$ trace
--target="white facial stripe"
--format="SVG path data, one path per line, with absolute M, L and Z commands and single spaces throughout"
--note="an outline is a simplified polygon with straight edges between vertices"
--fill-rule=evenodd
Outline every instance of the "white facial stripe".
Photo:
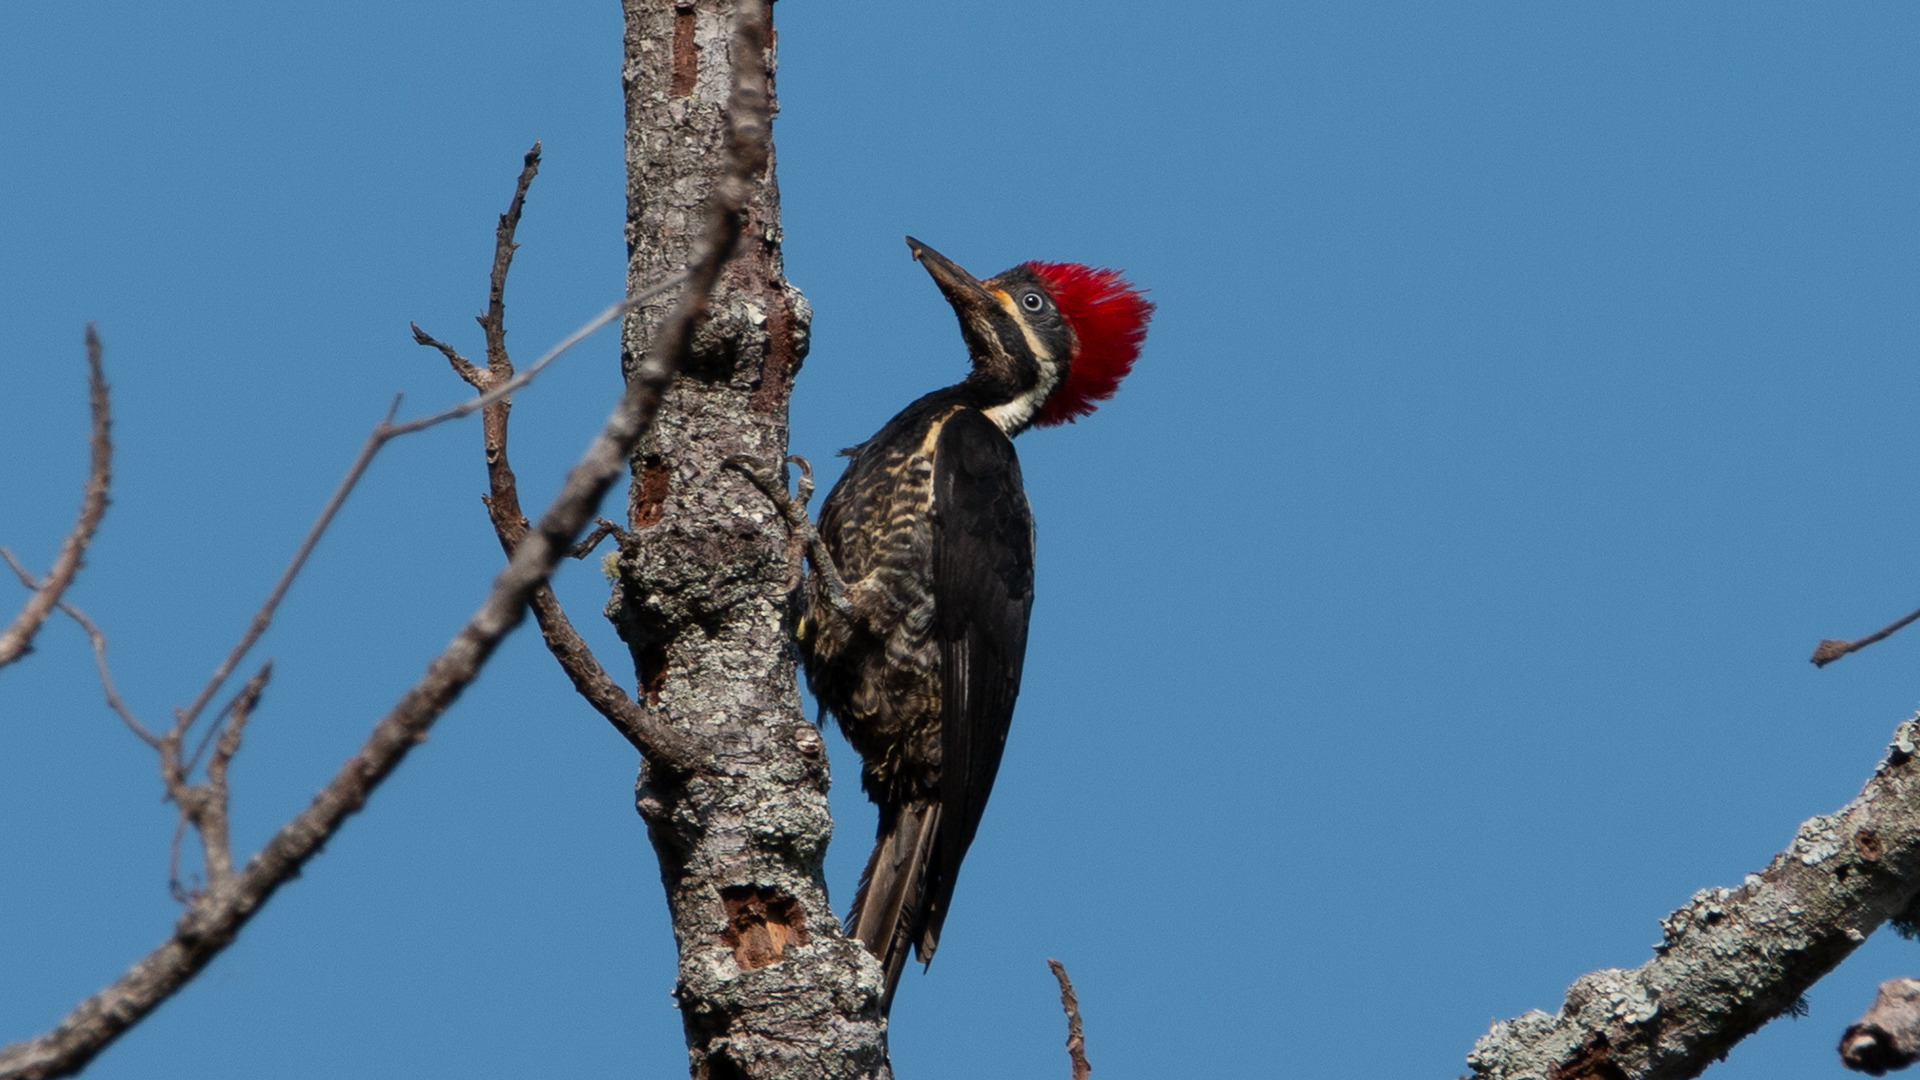
M 985 414 L 1010 437 L 1029 426 L 1033 418 L 1061 380 L 1060 367 L 1052 353 L 1033 332 L 1010 294 L 1003 289 L 992 289 L 993 293 L 1018 326 L 1037 362 L 1039 377 L 1034 386 L 1010 402 L 985 410 Z
M 1032 331 L 1010 294 L 1003 290 L 993 289 L 993 293 L 1020 328 L 1031 350 L 1043 369 L 1052 369 L 1054 358 L 1051 352 Z

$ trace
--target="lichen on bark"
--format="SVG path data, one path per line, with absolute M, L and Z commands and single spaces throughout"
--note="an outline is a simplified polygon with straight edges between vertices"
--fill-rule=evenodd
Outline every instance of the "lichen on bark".
M 1697 1075 L 1770 1019 L 1803 1007 L 1801 994 L 1837 965 L 1884 922 L 1910 908 L 1920 883 L 1920 716 L 1900 724 L 1885 757 L 1858 797 L 1834 813 L 1803 822 L 1788 847 L 1738 886 L 1703 889 L 1664 920 L 1655 957 L 1634 970 L 1593 971 L 1574 982 L 1557 1014 L 1536 1010 L 1496 1024 L 1476 1044 L 1468 1062 L 1480 1080 L 1679 1080 Z
M 840 932 L 821 870 L 832 827 L 826 800 L 829 775 L 817 732 L 802 714 L 790 637 L 786 524 L 748 480 L 722 463 L 738 453 L 778 462 L 786 455 L 788 393 L 807 348 L 811 311 L 783 274 L 778 193 L 770 157 L 748 208 L 741 249 L 723 276 L 693 350 L 634 459 L 628 525 L 608 613 L 632 652 L 641 692 L 667 722 L 715 746 L 719 768 L 696 776 L 643 766 L 636 799 L 656 850 L 679 948 L 678 998 L 694 1077 L 888 1077 L 878 965 Z M 686 262 L 701 213 L 718 172 L 734 63 L 759 63 L 760 56 L 735 56 L 733 0 L 625 0 L 629 279 L 632 291 L 676 272 Z M 660 308 L 641 308 L 625 324 L 622 348 L 629 378 L 647 351 Z M 774 64 L 771 47 L 764 52 L 770 91 Z

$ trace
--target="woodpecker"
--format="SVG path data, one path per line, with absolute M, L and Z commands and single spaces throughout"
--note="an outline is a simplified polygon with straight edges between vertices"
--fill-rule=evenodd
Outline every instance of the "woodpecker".
M 818 532 L 839 576 L 808 575 L 797 636 L 811 691 L 863 757 L 863 789 L 880 809 L 878 837 L 847 921 L 847 931 L 880 960 L 886 976 L 881 1012 L 888 1011 L 910 946 L 929 964 L 936 950 L 962 861 L 973 839 L 998 769 L 1021 679 L 1033 592 L 1034 531 L 1012 438 L 1030 427 L 1073 422 L 1113 395 L 1138 355 L 1154 305 L 1116 272 L 1074 264 L 1027 262 L 983 282 L 911 236 L 906 241 L 957 314 L 973 370 L 963 381 L 912 402 L 861 446 L 842 452 L 852 459 L 820 510 Z

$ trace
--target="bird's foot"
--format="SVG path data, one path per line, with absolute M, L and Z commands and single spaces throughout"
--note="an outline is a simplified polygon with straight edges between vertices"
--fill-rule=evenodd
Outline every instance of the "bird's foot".
M 577 560 L 583 559 L 594 551 L 603 539 L 612 536 L 623 549 L 633 543 L 633 535 L 618 524 L 604 517 L 596 518 L 597 527 L 585 537 L 567 550 L 567 555 Z
M 823 582 L 829 604 L 843 615 L 852 613 L 845 596 L 846 586 L 806 509 L 814 489 L 812 467 L 806 458 L 796 455 L 784 459 L 799 468 L 800 476 L 794 493 L 789 495 L 777 469 L 752 455 L 738 454 L 727 459 L 722 466 L 740 472 L 765 494 L 787 523 L 789 531 L 789 592 L 800 584 L 803 559 L 810 561 L 814 572 Z

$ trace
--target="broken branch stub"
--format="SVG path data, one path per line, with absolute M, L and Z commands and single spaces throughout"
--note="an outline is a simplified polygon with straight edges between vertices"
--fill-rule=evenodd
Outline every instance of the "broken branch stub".
M 1907 1067 L 1920 1058 L 1920 979 L 1896 978 L 1883 982 L 1873 1005 L 1861 1019 L 1845 1030 L 1839 1048 L 1842 1064 L 1850 1069 L 1876 1076 Z

